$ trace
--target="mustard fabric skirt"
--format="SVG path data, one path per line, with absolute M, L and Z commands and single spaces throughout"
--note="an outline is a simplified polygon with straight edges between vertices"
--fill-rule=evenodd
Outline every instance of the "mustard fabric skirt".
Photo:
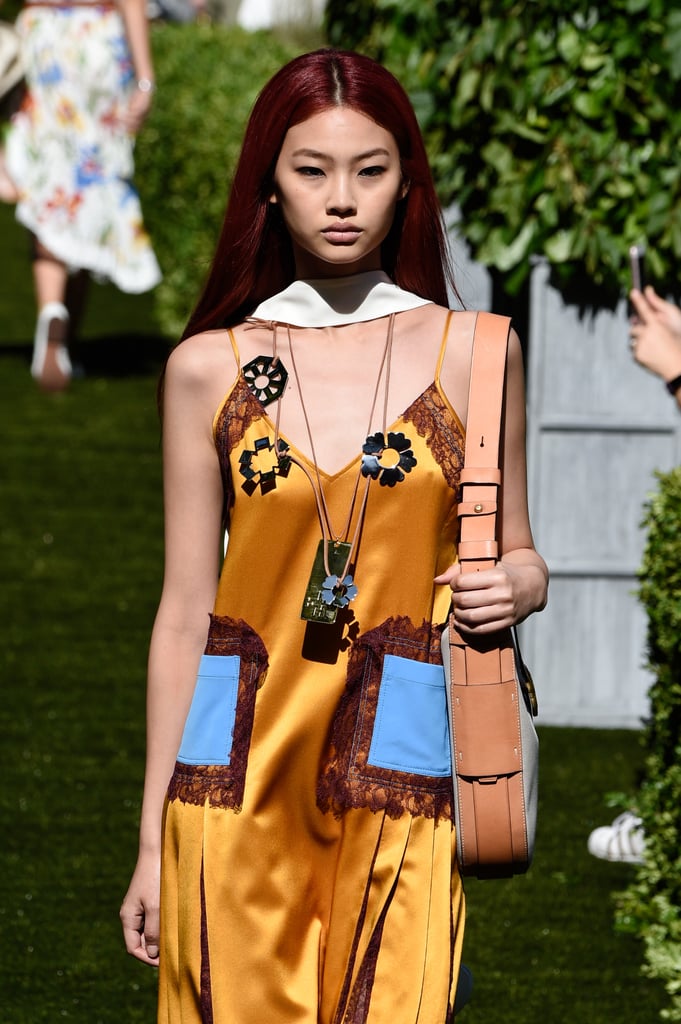
M 350 811 L 341 821 L 321 813 L 316 836 L 292 804 L 291 814 L 244 815 L 209 806 L 196 806 L 173 799 L 166 807 L 162 910 L 163 915 L 158 1024 L 326 1024 L 446 1024 L 456 988 L 463 936 L 464 899 L 461 881 L 454 863 L 455 847 L 452 823 L 404 814 L 396 819 L 362 808 Z

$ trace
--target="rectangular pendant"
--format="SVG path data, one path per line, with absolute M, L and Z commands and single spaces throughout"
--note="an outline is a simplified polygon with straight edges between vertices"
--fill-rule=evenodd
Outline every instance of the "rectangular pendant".
M 333 604 L 327 604 L 322 598 L 322 587 L 327 575 L 324 563 L 324 539 L 319 542 L 307 587 L 301 612 L 301 619 L 312 622 L 331 624 L 336 621 L 338 607 Z M 340 577 L 345 569 L 351 547 L 350 543 L 329 541 L 328 546 L 328 560 L 330 573 Z

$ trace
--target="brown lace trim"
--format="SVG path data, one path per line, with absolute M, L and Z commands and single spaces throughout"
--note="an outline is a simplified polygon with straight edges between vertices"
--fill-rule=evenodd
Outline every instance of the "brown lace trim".
M 340 996 L 333 1019 L 333 1024 L 343 1024 L 348 1000 L 351 990 L 352 977 L 357 956 L 359 942 L 366 918 L 370 889 L 382 832 L 382 824 L 379 833 L 379 839 L 373 853 L 370 870 L 367 877 L 367 882 L 360 911 L 357 920 L 352 945 L 347 962 L 345 975 Z
M 456 986 L 454 984 L 454 973 L 455 965 L 454 952 L 456 945 L 456 929 L 454 916 L 450 909 L 450 947 L 451 955 L 449 959 L 449 986 L 448 1009 L 445 1024 L 454 1024 L 454 1007 L 456 999 Z
M 200 983 L 200 996 L 201 1018 L 202 1024 L 213 1024 L 214 1019 L 213 1014 L 210 963 L 204 877 L 204 862 L 202 857 L 200 882 L 201 918 L 201 932 L 200 936 L 201 952 Z
M 263 416 L 263 408 L 251 391 L 242 375 L 240 374 L 227 401 L 221 411 L 216 428 L 216 437 L 224 446 L 227 454 L 231 453 L 238 444 L 251 423 Z
M 465 441 L 457 424 L 434 382 L 407 410 L 402 417 L 405 421 L 413 424 L 420 436 L 424 438 L 435 459 L 440 467 L 449 486 L 454 490 L 458 490 L 460 472 L 464 462 Z
M 351 987 L 351 981 L 356 959 L 359 940 L 365 924 L 368 902 L 378 851 L 381 845 L 382 827 L 372 859 L 361 910 L 358 918 L 342 991 L 334 1019 L 334 1024 L 365 1024 L 368 1014 L 375 976 L 377 960 L 380 949 L 386 917 L 395 892 L 395 881 L 380 912 L 357 974 L 355 984 Z
M 205 653 L 211 655 L 238 655 L 241 659 L 235 723 L 229 765 L 189 765 L 177 762 L 168 790 L 169 799 L 200 806 L 208 800 L 210 806 L 228 808 L 238 811 L 242 806 L 257 691 L 262 684 L 268 664 L 267 652 L 261 638 L 242 620 L 212 615 Z
M 216 426 L 215 435 L 215 442 L 221 470 L 225 497 L 225 512 L 233 505 L 234 490 L 229 455 L 239 443 L 250 424 L 263 415 L 263 409 L 240 374 L 228 399 L 221 410 Z
M 427 621 L 416 627 L 407 617 L 391 618 L 359 638 L 350 654 L 346 688 L 335 715 L 329 745 L 317 788 L 317 802 L 321 810 L 339 817 L 349 808 L 368 807 L 374 812 L 383 810 L 390 818 L 399 818 L 405 811 L 414 816 L 452 820 L 452 777 L 432 777 L 378 767 L 367 764 L 377 707 L 384 655 L 391 654 L 433 664 L 441 664 L 440 630 Z
M 376 969 L 389 902 L 388 901 L 382 911 L 371 938 L 360 967 L 356 981 L 350 996 L 347 1009 L 343 1017 L 343 1024 L 366 1024 L 368 1016 Z

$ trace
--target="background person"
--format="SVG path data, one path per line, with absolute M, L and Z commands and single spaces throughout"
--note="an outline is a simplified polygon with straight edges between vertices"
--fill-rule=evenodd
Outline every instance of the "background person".
M 144 227 L 139 200 L 132 183 L 134 138 L 151 107 L 154 79 L 144 0 L 105 2 L 44 0 L 27 4 L 17 19 L 26 74 L 27 93 L 19 112 L 13 118 L 6 138 L 5 167 L 0 196 L 17 204 L 16 217 L 31 233 L 37 316 L 31 373 L 45 390 L 60 390 L 68 385 L 72 372 L 68 344 L 80 312 L 89 273 L 111 281 L 125 292 L 138 293 L 156 286 L 161 274 Z
M 630 324 L 630 342 L 633 358 L 642 366 L 660 377 L 681 408 L 681 310 L 673 303 L 661 298 L 649 284 L 643 291 L 632 289 L 629 296 L 634 312 Z M 589 834 L 587 845 L 589 852 L 601 859 L 631 863 L 643 863 L 645 847 L 645 835 L 640 816 L 628 809 L 616 817 L 610 825 L 600 826 Z
M 524 434 L 525 399 L 520 343 L 512 332 L 508 358 L 504 425 L 502 557 L 496 568 L 462 576 L 456 563 L 458 478 L 462 466 L 474 314 L 447 309 L 447 241 L 415 113 L 399 83 L 374 60 L 351 53 L 324 49 L 292 60 L 264 87 L 250 117 L 216 254 L 203 296 L 168 364 L 164 382 L 165 576 L 149 659 L 147 764 L 137 865 L 120 913 L 127 949 L 142 962 L 160 966 L 158 1021 L 290 1024 L 350 1020 L 372 1024 L 444 1024 L 453 1014 L 463 935 L 463 892 L 457 868 L 440 634 L 452 602 L 458 627 L 476 634 L 495 633 L 545 605 L 548 571 L 533 545 L 527 510 Z M 221 572 L 219 554 L 225 513 L 230 538 Z

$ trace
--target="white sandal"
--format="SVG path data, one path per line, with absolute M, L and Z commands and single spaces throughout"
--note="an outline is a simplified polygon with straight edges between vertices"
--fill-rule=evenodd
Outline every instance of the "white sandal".
M 36 328 L 31 369 L 31 373 L 44 391 L 61 391 L 67 387 L 72 377 L 72 367 L 66 343 L 69 321 L 68 309 L 61 302 L 48 302 L 39 312 Z
M 626 811 L 613 820 L 611 826 L 603 826 L 596 829 L 589 836 L 587 845 L 590 853 L 600 859 L 638 864 L 643 863 L 644 857 L 645 837 L 641 819 L 630 811 Z

